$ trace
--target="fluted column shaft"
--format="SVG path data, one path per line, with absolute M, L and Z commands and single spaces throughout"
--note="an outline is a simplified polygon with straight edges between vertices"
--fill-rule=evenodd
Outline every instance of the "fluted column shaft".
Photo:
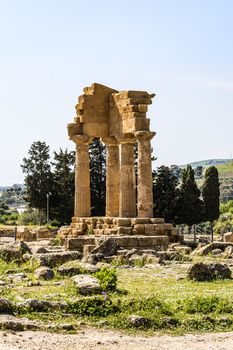
M 136 217 L 136 198 L 135 177 L 135 173 L 134 150 L 134 140 L 125 140 L 121 140 L 120 149 L 120 204 L 119 217 Z
M 74 217 L 87 217 L 91 215 L 91 208 L 90 185 L 90 181 L 89 158 L 89 142 L 85 137 L 74 140 L 76 144 L 76 157 L 75 180 L 75 210 Z
M 119 176 L 120 178 L 119 169 L 119 144 L 117 140 L 114 137 L 102 138 L 102 140 L 106 145 L 107 149 L 106 170 L 106 216 L 111 217 L 119 217 L 119 197 L 120 183 Z
M 151 140 L 155 134 L 154 132 L 143 131 L 135 132 L 135 136 L 138 141 L 138 174 L 137 197 L 137 205 L 138 217 L 144 218 L 148 218 L 153 217 L 153 202 L 152 179 L 152 175 L 151 152 Z

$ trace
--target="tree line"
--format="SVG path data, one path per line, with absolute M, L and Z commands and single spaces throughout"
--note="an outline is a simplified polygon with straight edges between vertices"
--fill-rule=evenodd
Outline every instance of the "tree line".
M 49 146 L 45 142 L 35 141 L 31 146 L 28 152 L 28 157 L 23 159 L 22 169 L 25 175 L 25 184 L 26 192 L 25 199 L 31 208 L 37 208 L 41 216 L 47 209 L 49 199 L 49 216 L 50 220 L 55 220 L 60 224 L 69 224 L 74 211 L 74 194 L 75 190 L 74 186 L 75 170 L 75 153 L 60 149 L 59 151 L 53 153 L 53 159 L 51 159 Z M 171 167 L 162 166 L 152 173 L 153 183 L 154 209 L 154 217 L 163 217 L 165 221 L 175 224 L 185 224 L 190 227 L 195 224 L 205 221 L 209 221 L 212 225 L 214 220 L 219 217 L 219 182 L 217 169 L 213 166 L 207 169 L 205 173 L 204 184 L 201 192 L 195 181 L 195 172 L 189 164 L 187 168 L 182 170 L 182 178 L 181 182 Z M 91 210 L 93 216 L 101 216 L 105 215 L 106 182 L 106 148 L 98 139 L 94 139 L 89 150 L 90 157 L 91 199 Z M 137 149 L 135 146 L 135 159 L 137 156 Z

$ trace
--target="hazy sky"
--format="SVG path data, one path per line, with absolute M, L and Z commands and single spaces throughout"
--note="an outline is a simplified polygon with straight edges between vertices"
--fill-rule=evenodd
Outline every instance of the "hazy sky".
M 233 150 L 232 140 L 233 130 L 233 0 L 117 0 L 0 0 L 0 165 L 0 185 L 9 185 L 23 181 L 24 176 L 21 171 L 20 165 L 33 141 L 44 141 L 50 145 L 51 151 L 63 148 L 74 149 L 74 144 L 67 137 L 66 125 L 73 120 L 77 98 L 82 92 L 82 88 L 96 82 L 121 90 L 143 90 L 156 93 L 153 105 L 149 109 L 148 116 L 151 120 L 151 129 L 157 132 L 153 144 L 154 154 L 158 159 L 156 165 L 180 164 L 208 158 L 228 158 Z

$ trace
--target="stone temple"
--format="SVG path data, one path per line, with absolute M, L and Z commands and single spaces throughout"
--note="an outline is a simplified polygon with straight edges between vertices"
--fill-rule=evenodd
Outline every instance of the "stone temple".
M 166 224 L 162 218 L 153 218 L 152 170 L 151 159 L 151 139 L 155 136 L 155 132 L 150 131 L 150 121 L 147 117 L 148 106 L 152 104 L 152 100 L 155 95 L 144 91 L 119 91 L 99 84 L 94 83 L 89 87 L 84 88 L 84 93 L 79 98 L 76 107 L 76 116 L 73 123 L 68 124 L 68 131 L 69 137 L 76 145 L 75 208 L 71 226 L 60 230 L 68 250 L 79 250 L 88 253 L 110 236 L 115 238 L 118 245 L 123 248 L 166 248 L 169 243 L 181 240 L 176 229 L 170 224 Z M 89 146 L 94 138 L 99 138 L 106 146 L 107 153 L 106 170 L 106 217 L 91 217 L 90 173 L 89 166 Z M 136 142 L 138 146 L 138 168 L 136 181 L 135 169 L 134 146 Z

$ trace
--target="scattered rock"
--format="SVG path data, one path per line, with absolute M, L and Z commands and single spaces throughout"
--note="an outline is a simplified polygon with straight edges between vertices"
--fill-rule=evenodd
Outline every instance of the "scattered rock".
M 0 248 L 0 255 L 2 259 L 8 262 L 18 260 L 22 260 L 23 255 L 26 253 L 32 254 L 30 249 L 26 243 L 22 241 L 17 241 L 19 242 L 15 242 L 4 245 Z
M 232 257 L 233 255 L 233 246 L 228 246 L 224 251 L 224 256 L 227 257 Z
M 58 273 L 62 276 L 74 276 L 80 274 L 80 267 L 69 265 L 63 264 L 65 265 L 60 266 L 57 270 Z
M 33 330 L 40 328 L 40 326 L 37 322 L 29 320 L 26 318 L 18 318 L 11 315 L 0 315 L 0 328 L 3 329 L 11 330 L 16 331 Z
M 224 251 L 226 247 L 231 246 L 233 246 L 233 243 L 229 242 L 214 242 L 209 244 L 208 244 L 204 246 L 199 246 L 190 254 L 193 255 L 199 255 L 203 256 L 209 254 L 210 252 L 211 254 L 213 250 L 217 249 L 221 249 L 222 253 Z
M 32 252 L 36 254 L 49 253 L 48 249 L 46 249 L 46 248 L 42 246 L 43 247 L 36 247 L 34 251 Z
M 31 299 L 27 299 L 22 302 L 17 303 L 17 307 L 20 309 L 21 308 L 26 309 L 24 308 L 28 308 L 31 310 L 41 312 L 46 312 L 49 310 L 60 309 L 64 309 L 65 311 L 67 307 L 67 303 L 65 302 L 59 302 L 43 300 Z
M 13 308 L 13 305 L 12 304 L 8 299 L 4 298 L 0 298 L 0 313 L 11 313 Z
M 143 327 L 143 328 L 148 326 L 150 322 L 150 320 L 149 319 L 142 316 L 132 315 L 131 315 L 127 318 L 127 322 L 130 326 L 137 327 Z
M 189 269 L 188 274 L 188 278 L 193 280 L 200 281 L 210 281 L 218 278 L 220 279 L 224 279 L 231 278 L 231 271 L 227 266 L 227 265 L 219 263 L 206 264 L 202 263 L 196 263 Z
M 191 253 L 192 252 L 192 248 L 188 246 L 176 245 L 178 246 L 174 246 L 174 250 L 175 250 L 181 253 L 182 254 L 187 255 Z
M 222 250 L 218 248 L 214 249 L 212 251 L 213 256 L 214 255 L 221 255 L 222 254 Z
M 233 232 L 227 232 L 223 234 L 223 241 L 226 242 L 233 242 Z
M 6 282 L 2 280 L 0 280 L 0 287 L 2 287 L 6 285 Z
M 119 247 L 115 239 L 111 237 L 107 239 L 97 247 L 91 251 L 91 254 L 95 254 L 100 253 L 104 255 L 105 256 L 110 256 L 115 255 Z
M 73 260 L 78 260 L 82 258 L 82 253 L 77 251 L 70 251 L 66 252 L 62 251 L 60 252 L 45 253 L 39 254 L 35 254 L 34 259 L 38 262 L 40 266 L 45 266 L 52 267 L 61 265 L 65 263 L 66 262 Z
M 81 262 L 80 261 L 80 266 L 81 270 L 85 273 L 95 273 L 99 271 L 100 269 L 101 268 L 97 266 L 92 264 Z
M 41 286 L 41 285 L 40 281 L 29 281 L 27 285 L 28 287 Z
M 89 254 L 82 259 L 82 262 L 88 263 L 94 265 L 101 261 L 102 261 L 106 258 L 105 257 L 102 253 L 97 253 L 95 254 Z
M 145 261 L 144 257 L 140 255 L 136 254 L 133 254 L 128 260 L 131 265 L 135 265 L 136 267 L 136 265 L 143 266 Z
M 64 324 L 60 324 L 59 327 L 60 329 L 70 331 L 75 330 L 75 329 L 74 325 L 66 323 Z
M 93 294 L 98 294 L 102 292 L 98 279 L 92 276 L 88 275 L 75 275 L 77 276 L 73 276 L 72 278 L 76 285 L 80 294 L 86 295 Z
M 38 268 L 35 272 L 35 277 L 38 279 L 42 278 L 43 279 L 48 280 L 53 278 L 54 277 L 54 273 L 53 270 L 45 266 L 43 267 Z

